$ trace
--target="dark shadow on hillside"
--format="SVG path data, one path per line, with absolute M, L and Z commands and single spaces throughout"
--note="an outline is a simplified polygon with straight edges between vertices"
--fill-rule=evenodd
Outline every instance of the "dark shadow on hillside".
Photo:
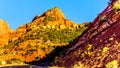
M 67 49 L 71 47 L 70 44 L 66 46 L 56 47 L 54 51 L 47 55 L 48 56 L 38 61 L 34 61 L 27 64 L 33 65 L 42 66 L 44 67 L 51 66 L 53 65 L 51 64 L 55 59 L 56 55 L 58 57 L 60 57 L 66 53 Z

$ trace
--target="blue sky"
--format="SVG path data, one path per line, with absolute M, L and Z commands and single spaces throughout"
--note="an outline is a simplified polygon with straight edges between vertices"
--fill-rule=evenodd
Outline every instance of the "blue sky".
M 0 0 L 0 18 L 8 22 L 11 28 L 14 29 L 15 29 L 24 24 L 28 22 L 32 22 L 31 21 L 34 17 L 35 16 L 39 14 L 40 15 L 44 12 L 51 8 L 55 8 L 53 7 L 58 6 L 64 13 L 67 18 L 68 19 L 72 20 L 77 23 L 82 23 L 87 21 L 91 21 L 92 22 L 96 16 L 106 8 L 108 4 L 109 0 Z

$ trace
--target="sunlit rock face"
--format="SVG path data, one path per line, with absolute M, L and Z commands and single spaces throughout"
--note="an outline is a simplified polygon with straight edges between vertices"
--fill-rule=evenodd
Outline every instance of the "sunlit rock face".
M 43 25 L 41 26 L 45 25 L 44 26 L 48 25 L 51 26 L 60 27 L 62 25 L 63 26 L 70 27 L 74 26 L 74 22 L 70 20 L 66 19 L 65 15 L 64 14 L 61 10 L 60 8 L 56 7 L 54 8 L 53 8 L 49 10 L 41 15 L 38 15 L 34 17 L 31 24 L 32 26 L 35 25 Z
M 3 45 L 8 43 L 9 35 L 9 33 L 13 31 L 9 26 L 7 22 L 1 19 L 0 20 L 0 45 Z
M 66 19 L 63 12 L 57 7 L 56 7 L 47 11 L 41 15 L 36 15 L 32 21 L 21 26 L 16 29 L 16 30 L 11 32 L 11 31 L 8 25 L 5 21 L 1 20 L 0 23 L 0 43 L 2 46 L 5 42 L 6 45 L 0 47 L 0 65 L 3 64 L 16 64 L 31 63 L 35 61 L 40 61 L 46 59 L 42 62 L 52 62 L 54 58 L 53 57 L 57 57 L 55 56 L 59 54 L 56 52 L 60 52 L 59 49 L 62 51 L 61 49 L 65 49 L 62 47 L 69 47 L 69 44 L 77 37 L 88 27 L 89 23 L 89 22 L 85 24 L 77 24 L 70 20 Z M 49 59 L 51 60 L 47 60 L 47 59 L 51 58 Z M 35 64 L 39 64 L 41 63 L 37 63 Z M 53 53 L 55 54 L 52 54 Z M 51 59 L 52 58 L 52 61 Z

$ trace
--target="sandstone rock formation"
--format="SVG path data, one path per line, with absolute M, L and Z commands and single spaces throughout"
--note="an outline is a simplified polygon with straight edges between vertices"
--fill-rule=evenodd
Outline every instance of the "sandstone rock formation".
M 44 13 L 40 16 L 40 15 L 35 16 L 34 19 L 33 19 L 31 24 L 34 25 L 34 24 L 37 25 L 35 24 L 40 25 L 45 25 L 43 26 L 50 25 L 51 26 L 52 25 L 56 27 L 60 27 L 60 25 L 65 25 L 67 27 L 72 27 L 74 23 L 73 21 L 66 19 L 66 18 L 62 11 L 57 7 L 56 7 L 52 9 L 51 9 Z
M 0 20 L 0 45 L 3 45 L 8 43 L 9 35 L 9 33 L 13 31 L 9 26 L 7 22 L 1 19 Z
M 15 30 L 17 31 L 12 32 L 10 35 L 10 39 L 9 40 L 10 42 L 16 40 L 20 37 L 25 33 L 28 31 L 32 30 L 33 29 L 38 27 L 36 26 L 42 26 L 44 28 L 48 28 L 63 29 L 68 28 L 72 30 L 73 28 L 77 29 L 75 28 L 79 28 L 82 26 L 78 24 L 77 24 L 70 20 L 66 19 L 66 18 L 63 12 L 57 7 L 53 8 L 47 11 L 41 15 L 38 15 L 33 18 L 32 22 L 25 24 L 22 26 L 20 26 L 20 27 Z
M 8 44 L 0 48 L 0 65 L 1 65 L 3 61 L 7 64 L 19 63 L 18 64 L 24 63 L 28 62 L 27 63 L 34 61 L 42 60 L 42 59 L 46 58 L 46 59 L 51 56 L 50 60 L 43 61 L 46 62 L 52 62 L 52 61 L 55 56 L 56 55 L 58 55 L 58 53 L 56 52 L 57 48 L 59 53 L 59 46 L 60 48 L 61 46 L 60 50 L 61 49 L 69 44 L 78 36 L 89 26 L 85 26 L 85 28 L 83 23 L 83 25 L 75 24 L 73 21 L 66 19 L 62 11 L 57 7 L 54 8 L 47 11 L 42 15 L 41 16 L 39 15 L 35 16 L 31 23 L 27 23 L 21 26 L 14 31 L 9 33 L 9 38 L 6 32 L 5 33 L 3 32 L 4 35 L 1 35 L 1 37 L 4 37 L 5 34 L 5 37 L 8 37 L 4 39 L 8 39 L 5 41 L 9 43 Z M 10 32 L 6 30 L 6 29 L 10 29 L 9 28 L 2 26 L 1 32 L 5 29 L 5 31 Z M 54 53 L 55 53 L 55 54 L 51 54 Z M 2 41 L 3 43 L 3 40 Z

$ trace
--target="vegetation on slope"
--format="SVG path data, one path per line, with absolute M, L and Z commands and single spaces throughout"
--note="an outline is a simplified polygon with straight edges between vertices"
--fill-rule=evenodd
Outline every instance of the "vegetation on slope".
M 86 25 L 86 27 L 82 27 L 78 29 L 74 28 L 76 29 L 71 30 L 67 28 L 68 29 L 47 29 L 49 28 L 44 29 L 44 28 L 40 26 L 36 26 L 36 28 L 33 28 L 31 31 L 27 32 L 19 38 L 16 40 L 12 42 L 11 41 L 8 45 L 4 45 L 6 46 L 0 48 L 0 55 L 1 61 L 0 59 L 1 63 L 2 61 L 6 61 L 8 63 L 19 63 L 30 62 L 42 59 L 42 58 L 47 57 L 45 56 L 49 54 L 57 47 L 66 46 L 71 42 L 84 31 L 87 27 Z
M 93 22 L 90 27 L 89 26 L 85 33 L 77 38 L 79 39 L 75 41 L 77 42 L 69 49 L 68 50 L 67 54 L 61 57 L 57 63 L 58 63 L 58 67 L 59 65 L 64 66 L 66 66 L 66 68 L 120 68 L 120 13 L 119 6 L 117 6 L 118 8 L 114 9 L 113 6 L 116 2 L 119 2 L 119 0 L 112 0 L 112 1 L 104 11 L 98 15 L 98 16 Z M 117 11 L 115 10 L 117 9 Z M 102 18 L 104 19 L 101 19 Z
M 40 16 L 36 16 L 31 23 L 28 23 L 20 27 L 15 31 L 12 33 L 10 33 L 9 43 L 3 46 L 0 46 L 0 64 L 13 64 L 17 63 L 17 64 L 33 62 L 34 61 L 38 61 L 48 57 L 49 56 L 55 56 L 53 55 L 49 55 L 52 53 L 57 49 L 61 47 L 67 46 L 77 37 L 88 27 L 89 23 L 82 24 L 80 25 L 76 24 L 70 20 L 67 20 L 64 15 L 58 7 L 52 8 L 54 9 L 49 10 L 42 15 Z

